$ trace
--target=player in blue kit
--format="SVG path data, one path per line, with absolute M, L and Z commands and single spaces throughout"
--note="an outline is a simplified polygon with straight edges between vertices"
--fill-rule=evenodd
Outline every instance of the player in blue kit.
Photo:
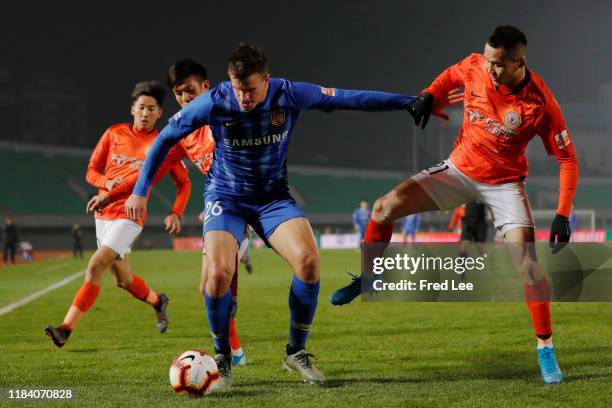
M 371 213 L 369 206 L 368 201 L 364 199 L 361 199 L 359 208 L 355 209 L 352 215 L 352 220 L 354 228 L 360 235 L 360 240 L 362 241 L 365 235 L 365 229 L 369 220 Z
M 214 159 L 204 188 L 205 214 L 204 228 L 208 278 L 204 294 L 209 324 L 220 373 L 218 388 L 226 388 L 232 384 L 228 331 L 231 306 L 230 281 L 234 272 L 238 245 L 242 240 L 246 224 L 250 224 L 293 268 L 294 273 L 289 294 L 290 323 L 284 365 L 289 371 L 298 371 L 305 382 L 322 383 L 326 378 L 312 363 L 305 346 L 318 301 L 319 285 L 319 256 L 310 224 L 289 193 L 287 177 L 287 152 L 293 129 L 299 116 L 306 110 L 315 109 L 331 112 L 336 109 L 371 111 L 403 110 L 413 97 L 381 92 L 342 90 L 270 77 L 265 56 L 260 49 L 242 44 L 230 57 L 228 67 L 229 81 L 223 82 L 210 91 L 198 97 L 171 118 L 151 149 L 132 195 L 126 204 L 126 211 L 132 219 L 138 219 L 145 209 L 145 198 L 154 176 L 171 147 L 194 130 L 209 123 L 215 140 Z
M 407 246 L 407 237 L 410 236 L 413 250 L 416 246 L 416 236 L 418 231 L 420 227 L 420 214 L 413 214 L 407 216 L 403 219 L 401 228 L 402 232 L 402 242 Z

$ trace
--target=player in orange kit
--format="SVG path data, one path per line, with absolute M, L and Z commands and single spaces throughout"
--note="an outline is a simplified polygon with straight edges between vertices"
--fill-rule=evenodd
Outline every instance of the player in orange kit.
M 214 140 L 207 124 L 183 139 L 172 149 L 155 177 L 154 181 L 158 180 L 183 159 L 187 157 L 195 164 L 203 175 L 207 174 L 212 162 L 214 147 Z M 191 59 L 186 59 L 178 62 L 169 68 L 167 78 L 168 86 L 173 93 L 178 104 L 183 108 L 194 99 L 209 90 L 210 84 L 207 78 L 207 70 L 203 65 Z M 246 365 L 246 356 L 240 344 L 235 322 L 235 316 L 237 305 L 237 273 L 235 273 L 232 282 L 231 287 L 234 305 L 230 322 L 230 344 L 232 351 L 232 365 Z M 109 201 L 115 201 L 117 197 L 131 194 L 138 177 L 138 172 L 128 178 L 119 186 L 98 198 L 95 208 L 103 208 Z M 207 277 L 206 262 L 203 258 L 200 286 L 200 293 L 204 293 Z M 238 254 L 238 259 L 242 259 L 248 247 L 248 237 L 242 241 Z
M 129 191 L 102 210 L 96 212 L 96 234 L 98 248 L 89 261 L 83 286 L 78 291 L 62 325 L 58 327 L 46 326 L 45 332 L 57 347 L 62 347 L 82 317 L 96 301 L 104 273 L 109 268 L 117 285 L 131 293 L 134 297 L 151 305 L 156 312 L 158 329 L 162 334 L 167 330 L 168 324 L 167 308 L 168 298 L 165 294 L 152 291 L 141 278 L 131 272 L 128 256 L 131 246 L 141 231 L 146 217 L 135 222 L 128 219 L 125 213 L 124 204 L 129 195 Z M 103 135 L 92 154 L 87 171 L 87 181 L 102 192 L 111 191 L 140 170 L 148 149 L 159 133 L 153 128 L 161 116 L 164 91 L 158 82 L 139 82 L 133 91 L 131 112 L 134 118 L 133 124 L 120 124 L 110 127 Z M 191 184 L 185 167 L 180 163 L 172 168 L 171 173 L 177 188 L 177 197 L 171 213 L 165 220 L 166 228 L 173 232 L 180 231 L 180 217 L 184 211 L 191 191 Z M 88 211 L 92 208 L 89 202 Z
M 376 201 L 366 232 L 365 243 L 389 242 L 395 220 L 410 214 L 427 211 L 452 209 L 460 204 L 478 200 L 489 207 L 493 215 L 495 226 L 503 233 L 506 242 L 521 244 L 512 246 L 513 258 L 525 282 L 525 294 L 537 338 L 537 354 L 541 374 L 545 383 L 560 383 L 563 379 L 552 343 L 552 331 L 550 315 L 550 288 L 538 265 L 535 253 L 534 223 L 525 188 L 525 180 L 528 173 L 525 152 L 528 143 L 537 133 L 550 155 L 555 155 L 560 166 L 559 203 L 551 228 L 550 245 L 554 254 L 568 243 L 571 234 L 568 218 L 578 179 L 578 167 L 575 151 L 558 103 L 542 79 L 526 67 L 526 36 L 513 26 L 498 26 L 485 44 L 484 54 L 473 54 L 447 69 L 409 105 L 416 124 L 425 127 L 436 100 L 458 86 L 464 86 L 464 121 L 450 158 L 410 178 Z M 352 284 L 334 293 L 338 305 L 348 303 L 361 294 L 361 278 L 357 278 Z
M 460 235 L 462 231 L 462 226 L 465 215 L 465 206 L 466 205 L 462 204 L 454 210 L 451 216 L 451 219 L 448 225 L 448 229 L 451 233 L 456 230 Z

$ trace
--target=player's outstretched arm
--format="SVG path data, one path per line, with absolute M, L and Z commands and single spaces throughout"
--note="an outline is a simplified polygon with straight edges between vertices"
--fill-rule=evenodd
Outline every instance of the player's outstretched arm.
M 415 118 L 415 106 L 421 106 L 421 95 L 417 98 L 409 96 L 385 92 L 360 90 L 352 90 L 333 88 L 327 88 L 312 84 L 298 82 L 293 84 L 293 92 L 297 106 L 302 110 L 317 109 L 329 112 L 336 110 L 386 111 L 401 110 L 407 109 L 411 115 Z M 457 89 L 451 89 L 439 99 L 443 102 L 434 110 L 434 102 L 432 97 L 428 107 L 427 119 L 431 113 L 448 120 L 448 116 L 440 111 L 450 104 L 459 102 L 463 97 L 457 97 Z M 452 97 L 448 96 L 451 91 Z
M 171 128 L 171 125 L 167 125 L 162 131 L 156 140 L 148 154 L 133 191 L 125 204 L 125 211 L 127 216 L 134 221 L 142 219 L 146 209 L 146 198 L 150 189 L 157 172 L 167 155 L 170 148 L 180 140 L 180 133 Z
M 421 130 L 425 128 L 433 111 L 435 97 L 431 93 L 425 92 L 417 96 L 412 102 L 408 104 L 407 108 L 414 120 L 415 126 L 421 126 Z
M 100 189 L 107 189 L 107 183 L 109 180 L 102 172 L 105 168 L 107 157 L 110 147 L 110 132 L 107 130 L 100 139 L 91 155 L 86 174 L 86 181 L 91 185 Z
M 170 214 L 165 219 L 165 226 L 167 231 L 172 234 L 178 234 L 181 230 L 180 219 L 184 213 L 191 193 L 191 184 L 186 167 L 181 162 L 172 169 L 170 174 L 177 189 L 175 201 Z
M 328 112 L 335 110 L 387 111 L 400 110 L 404 110 L 413 97 L 409 96 L 385 92 L 361 90 L 351 90 L 335 88 L 327 88 L 313 84 L 300 82 L 292 83 L 292 92 L 295 98 L 296 105 L 302 110 L 315 109 L 322 110 Z
M 548 154 L 555 155 L 560 166 L 559 177 L 559 196 L 556 214 L 551 225 L 549 243 L 553 254 L 559 251 L 569 242 L 571 235 L 569 224 L 569 216 L 578 181 L 578 163 L 573 143 L 559 106 L 551 93 L 546 93 L 547 98 L 543 110 L 536 118 L 535 125 L 538 134 L 541 138 Z
M 451 66 L 444 71 L 424 90 L 415 99 L 408 104 L 407 109 L 414 119 L 416 125 L 424 129 L 428 122 L 430 115 L 433 114 L 448 119 L 447 115 L 441 113 L 442 109 L 450 104 L 462 102 L 463 94 L 456 90 L 464 85 L 464 79 L 471 66 L 473 65 L 473 59 L 479 58 L 477 54 L 473 54 L 460 62 Z
M 146 197 L 151 186 L 156 173 L 162 164 L 168 154 L 169 150 L 182 139 L 197 129 L 205 125 L 210 123 L 210 116 L 213 106 L 211 91 L 199 96 L 171 118 L 168 125 L 164 128 L 156 139 L 148 154 L 135 186 L 132 194 L 126 202 L 125 207 L 126 213 L 130 219 L 135 220 L 142 218 L 146 207 Z
M 576 191 L 578 179 L 578 163 L 573 146 L 568 146 L 571 147 L 570 151 L 557 155 L 557 160 L 560 166 L 559 179 L 559 197 L 557 210 L 551 226 L 549 241 L 550 246 L 553 254 L 561 250 L 569 241 L 572 233 L 569 222 L 569 217 L 574 196 Z
M 186 155 L 185 151 L 182 146 L 183 145 L 178 144 L 171 149 L 166 158 L 153 179 L 152 185 L 156 184 L 161 180 L 178 164 L 179 164 Z M 119 197 L 126 196 L 131 194 L 137 182 L 140 173 L 134 173 L 122 180 L 124 181 L 118 184 L 108 192 L 108 198 L 111 202 L 117 200 Z

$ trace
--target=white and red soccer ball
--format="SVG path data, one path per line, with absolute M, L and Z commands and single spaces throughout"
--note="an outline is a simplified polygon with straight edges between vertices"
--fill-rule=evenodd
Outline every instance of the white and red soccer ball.
M 188 394 L 200 396 L 206 395 L 211 391 L 213 386 L 219 379 L 219 373 L 217 365 L 214 359 L 209 355 L 203 352 L 196 350 L 189 350 L 182 353 L 175 358 L 170 368 L 169 373 L 170 383 L 174 390 L 178 394 Z

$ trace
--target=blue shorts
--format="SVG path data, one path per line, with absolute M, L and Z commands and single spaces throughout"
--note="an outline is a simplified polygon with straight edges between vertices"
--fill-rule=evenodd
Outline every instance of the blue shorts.
M 361 240 L 364 240 L 365 239 L 365 235 L 366 229 L 364 226 L 363 228 L 359 228 L 359 233 Z
M 264 198 L 249 198 L 226 195 L 212 191 L 204 193 L 205 210 L 203 234 L 209 231 L 219 230 L 231 233 L 239 244 L 244 237 L 246 224 L 250 224 L 265 242 L 280 224 L 290 219 L 304 217 L 304 213 L 299 209 L 295 201 L 288 192 L 274 195 Z

